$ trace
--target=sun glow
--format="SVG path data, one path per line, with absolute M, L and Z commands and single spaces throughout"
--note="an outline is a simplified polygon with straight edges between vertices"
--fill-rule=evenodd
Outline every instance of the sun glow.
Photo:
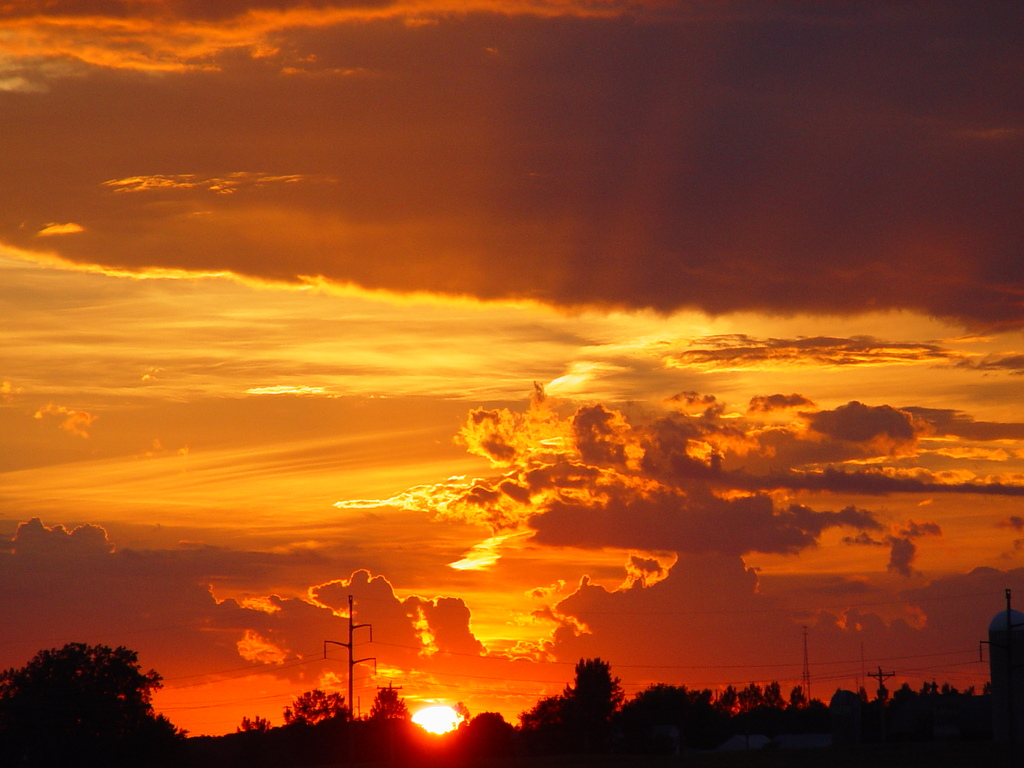
M 420 710 L 413 715 L 412 721 L 429 732 L 437 734 L 443 734 L 455 729 L 464 718 L 449 706 L 432 706 Z

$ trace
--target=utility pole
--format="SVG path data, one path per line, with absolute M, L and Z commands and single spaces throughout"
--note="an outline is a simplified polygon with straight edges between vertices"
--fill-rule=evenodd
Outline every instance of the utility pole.
M 348 648 L 348 704 L 350 711 L 350 719 L 354 718 L 354 664 L 372 660 L 376 662 L 376 657 L 367 657 L 359 659 L 354 658 L 354 650 L 353 636 L 356 629 L 365 627 L 370 629 L 370 642 L 372 642 L 372 626 L 368 623 L 355 624 L 353 618 L 353 595 L 348 595 L 348 642 L 329 640 L 324 640 L 324 658 L 327 659 L 327 644 L 333 644 Z
M 886 740 L 885 725 L 885 703 L 884 696 L 886 692 L 884 685 L 884 681 L 894 676 L 895 672 L 884 673 L 879 665 L 877 673 L 868 673 L 869 676 L 878 680 L 878 696 L 880 717 L 881 735 L 881 740 L 884 745 Z
M 806 702 L 809 704 L 811 700 L 810 685 L 810 675 L 808 649 L 808 628 L 805 624 L 803 627 L 803 672 L 802 683 Z
M 861 640 L 860 647 L 860 654 L 861 666 L 860 675 L 857 679 L 857 685 L 858 687 L 857 692 L 859 697 L 862 685 L 866 684 L 866 672 L 864 648 L 864 644 Z

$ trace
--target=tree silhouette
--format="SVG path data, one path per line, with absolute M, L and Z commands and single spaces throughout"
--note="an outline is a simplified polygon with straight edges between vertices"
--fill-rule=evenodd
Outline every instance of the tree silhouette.
M 154 671 L 142 672 L 137 661 L 137 653 L 124 647 L 91 646 L 80 643 L 69 643 L 62 648 L 41 651 L 24 667 L 0 672 L 0 735 L 7 751 L 18 755 L 17 761 L 26 765 L 145 765 L 155 763 L 159 754 L 169 755 L 174 744 L 181 736 L 167 719 L 154 713 L 151 703 L 152 693 L 161 687 L 161 677 Z
M 266 733 L 271 729 L 270 721 L 258 715 L 252 719 L 244 716 L 236 732 L 243 733 L 251 732 Z
M 457 734 L 463 756 L 474 758 L 492 758 L 505 757 L 511 754 L 515 730 L 513 726 L 505 721 L 501 713 L 491 712 L 484 712 L 463 723 Z
M 734 686 L 730 684 L 718 694 L 715 700 L 715 707 L 724 714 L 731 716 L 737 712 L 739 708 L 739 695 Z
M 789 709 L 800 709 L 806 707 L 809 703 L 802 685 L 797 685 L 792 688 L 789 696 L 788 705 Z
M 763 705 L 771 708 L 780 709 L 786 707 L 786 701 L 782 695 L 780 683 L 777 681 L 773 681 L 764 687 L 763 692 Z
M 284 717 L 286 725 L 297 724 L 314 725 L 321 722 L 337 719 L 347 720 L 349 716 L 349 710 L 345 703 L 344 697 L 334 691 L 329 693 L 317 688 L 303 693 L 294 699 L 291 706 L 285 708 Z
M 410 720 L 410 714 L 404 700 L 398 695 L 398 690 L 390 686 L 386 688 L 379 688 L 370 709 L 370 719 L 375 721 L 382 720 Z
M 622 706 L 624 695 L 619 679 L 611 675 L 610 664 L 598 658 L 580 660 L 575 667 L 575 682 L 564 691 L 566 725 L 577 742 L 579 749 L 585 753 L 606 751 L 608 747 L 609 726 L 612 715 Z
M 765 705 L 765 698 L 764 691 L 761 686 L 755 683 L 751 683 L 739 691 L 737 696 L 740 713 L 752 711 L 760 707 Z
M 561 694 L 540 699 L 531 709 L 522 712 L 519 716 L 520 722 L 520 731 L 527 751 L 534 753 L 551 754 L 559 754 L 569 751 L 570 745 L 565 737 L 566 726 L 567 702 L 566 697 Z

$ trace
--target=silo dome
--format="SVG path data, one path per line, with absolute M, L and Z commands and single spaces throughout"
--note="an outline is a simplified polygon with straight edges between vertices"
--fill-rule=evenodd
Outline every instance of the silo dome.
M 996 614 L 990 623 L 988 630 L 990 632 L 1005 632 L 1007 628 L 1007 611 L 1003 610 Z M 1010 609 L 1010 615 L 1011 629 L 1015 631 L 1020 630 L 1024 630 L 1024 613 L 1016 610 Z
M 989 628 L 989 659 L 993 721 L 993 734 L 996 741 L 1024 741 L 1024 613 L 1009 608 L 996 614 L 991 621 Z M 1011 631 L 1007 631 L 1008 619 Z

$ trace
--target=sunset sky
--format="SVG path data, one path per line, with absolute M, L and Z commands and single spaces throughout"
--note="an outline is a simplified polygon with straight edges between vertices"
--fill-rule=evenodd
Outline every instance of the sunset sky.
M 978 646 L 1008 587 L 1024 607 L 1024 5 L 997 1 L 820 2 L 723 0 L 16 0 L 0 4 L 0 668 L 24 665 L 36 651 L 74 641 L 128 646 L 166 679 L 156 708 L 192 734 L 233 732 L 244 715 L 281 723 L 284 705 L 313 686 L 346 692 L 345 649 L 323 643 L 347 639 L 347 595 L 355 596 L 357 656 L 377 659 L 356 668 L 356 705 L 365 715 L 378 685 L 399 685 L 411 708 L 464 701 L 471 714 L 499 710 L 508 719 L 566 686 L 579 657 L 606 658 L 630 695 L 654 681 L 717 688 L 779 679 L 786 693 L 801 680 L 805 626 L 814 697 L 874 682 L 863 674 L 881 666 L 918 688 L 924 679 L 980 688 L 989 675 Z

